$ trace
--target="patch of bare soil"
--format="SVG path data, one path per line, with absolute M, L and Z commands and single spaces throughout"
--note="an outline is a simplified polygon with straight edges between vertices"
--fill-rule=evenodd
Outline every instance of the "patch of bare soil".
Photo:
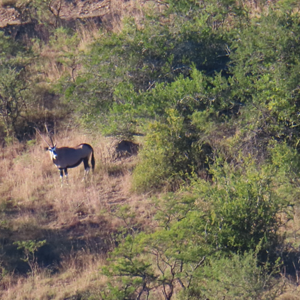
M 117 21 L 117 23 L 121 20 L 124 15 L 128 15 L 128 13 L 135 15 L 140 13 L 141 9 L 146 5 L 155 3 L 154 1 L 144 0 L 135 1 L 131 0 L 55 0 L 51 2 L 50 7 L 54 14 L 53 16 L 57 17 L 63 20 L 92 19 L 96 17 L 100 18 L 102 22 L 106 23 L 109 27 L 113 26 L 113 23 Z M 20 14 L 14 7 L 18 1 L 0 0 L 0 28 L 10 25 L 22 25 Z M 25 23 L 30 22 L 28 19 Z
M 110 9 L 111 1 L 109 0 L 100 0 L 96 1 L 90 0 L 83 1 L 69 0 L 64 1 L 53 1 L 51 7 L 56 14 L 62 19 L 66 19 L 87 18 L 91 18 L 97 16 L 104 16 L 109 13 Z M 0 7 L 0 27 L 4 27 L 8 25 L 20 25 L 21 23 L 20 13 L 11 5 L 2 1 L 2 7 Z

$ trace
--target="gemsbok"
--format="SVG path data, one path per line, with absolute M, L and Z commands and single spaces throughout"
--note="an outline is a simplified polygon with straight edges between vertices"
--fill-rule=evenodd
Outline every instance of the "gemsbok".
M 49 151 L 52 162 L 54 163 L 59 170 L 60 173 L 61 185 L 63 185 L 63 175 L 65 174 L 66 181 L 68 182 L 68 173 L 67 168 L 73 168 L 79 166 L 83 161 L 85 171 L 83 181 L 90 170 L 89 159 L 91 158 L 92 171 L 94 171 L 95 165 L 94 151 L 91 145 L 84 143 L 79 145 L 74 148 L 68 147 L 57 147 L 53 142 L 51 135 L 49 134 L 47 126 L 45 126 L 52 145 L 52 146 L 44 139 L 42 135 L 36 127 L 36 130 L 48 146 L 44 150 Z

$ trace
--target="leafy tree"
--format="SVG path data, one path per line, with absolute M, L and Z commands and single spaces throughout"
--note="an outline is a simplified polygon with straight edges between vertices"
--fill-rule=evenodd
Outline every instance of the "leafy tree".
M 21 117 L 21 113 L 23 112 L 26 107 L 26 104 L 24 96 L 24 90 L 26 90 L 26 83 L 22 79 L 22 74 L 15 69 L 5 68 L 0 68 L 0 114 L 4 126 L 4 130 L 7 137 L 12 137 L 17 132 L 16 125 L 17 120 Z
M 166 198 L 156 202 L 158 212 L 157 216 L 160 226 L 152 233 L 143 233 L 128 236 L 112 254 L 111 263 L 105 270 L 105 274 L 111 278 L 120 278 L 112 283 L 113 287 L 128 298 L 153 294 L 156 287 L 160 287 L 165 299 L 171 299 L 175 286 L 181 286 L 184 295 L 197 298 L 212 296 L 213 285 L 219 280 L 223 283 L 218 290 L 218 298 L 225 296 L 240 297 L 260 299 L 261 294 L 268 284 L 272 287 L 272 280 L 268 273 L 270 269 L 277 270 L 278 264 L 265 265 L 264 269 L 257 266 L 258 260 L 262 262 L 267 252 L 274 254 L 273 250 L 280 241 L 278 229 L 282 225 L 280 215 L 288 213 L 289 202 L 286 201 L 283 192 L 291 189 L 290 180 L 285 177 L 281 171 L 270 164 L 264 165 L 258 170 L 254 160 L 248 159 L 238 165 L 229 164 L 219 159 L 212 169 L 214 184 L 200 179 L 194 180 L 190 187 L 175 196 L 171 194 Z M 229 274 L 237 272 L 244 273 L 245 281 L 239 285 L 234 285 L 235 277 L 230 275 L 227 282 L 223 277 L 225 265 L 229 268 Z M 276 155 L 280 155 L 281 149 L 274 149 Z M 284 185 L 286 189 L 276 188 L 280 183 Z M 257 255 L 253 255 L 253 251 L 257 251 Z
M 155 16 L 144 18 L 142 28 L 131 19 L 127 20 L 121 33 L 103 34 L 103 37 L 93 43 L 90 51 L 85 55 L 84 67 L 74 82 L 67 82 L 65 89 L 65 95 L 75 106 L 85 122 L 98 125 L 106 133 L 121 133 L 130 134 L 138 132 L 141 128 L 136 127 L 148 121 L 148 117 L 152 118 L 157 114 L 161 114 L 165 107 L 173 104 L 173 99 L 166 99 L 166 92 L 163 99 L 155 103 L 166 84 L 179 81 L 171 88 L 186 89 L 185 85 L 181 88 L 182 79 L 191 76 L 192 70 L 191 65 L 193 64 L 199 69 L 206 71 L 218 70 L 225 68 L 228 57 L 226 50 L 226 31 L 219 33 L 213 32 L 206 22 L 205 16 L 201 15 L 186 29 L 183 25 L 174 31 L 173 26 L 176 22 L 169 17 L 170 25 L 164 24 Z M 190 30 L 193 25 L 195 30 Z
M 232 254 L 231 257 L 216 257 L 209 259 L 209 261 L 203 268 L 196 270 L 195 275 L 194 282 L 189 289 L 186 289 L 181 292 L 179 299 L 219 299 L 224 297 L 232 299 L 277 299 L 285 290 L 284 282 L 279 282 L 275 279 L 275 275 L 279 273 L 281 264 L 278 260 L 274 267 L 269 263 L 260 264 L 256 253 L 251 251 L 243 254 Z M 203 282 L 201 286 L 197 285 L 197 281 Z
M 197 137 L 189 132 L 188 124 L 184 124 L 184 118 L 174 109 L 167 110 L 168 116 L 166 122 L 154 122 L 149 126 L 148 133 L 145 139 L 144 147 L 141 151 L 140 156 L 141 161 L 134 171 L 134 183 L 136 190 L 142 191 L 149 190 L 158 189 L 169 184 L 169 189 L 176 187 L 193 172 L 201 172 L 206 174 L 208 166 L 208 158 L 211 153 L 211 148 L 206 144 L 197 140 Z
M 22 117 L 22 113 L 26 110 L 27 94 L 29 88 L 28 79 L 25 74 L 25 65 L 30 62 L 29 53 L 23 46 L 1 33 L 0 34 L 0 44 L 2 47 L 2 51 L 0 54 L 0 72 L 1 76 L 0 83 L 0 110 L 1 124 L 3 127 L 2 131 L 4 131 L 7 138 L 13 137 L 17 132 L 17 124 Z
M 8 143 L 15 138 L 24 139 L 24 135 L 33 130 L 32 126 L 38 122 L 40 118 L 44 118 L 49 114 L 43 110 L 44 106 L 44 96 L 49 94 L 50 89 L 49 84 L 45 87 L 40 84 L 42 80 L 39 65 L 42 60 L 35 57 L 36 53 L 27 45 L 19 41 L 16 41 L 0 32 L 0 42 L 1 50 L 0 57 L 0 72 L 1 76 L 0 83 L 0 134 L 1 138 L 5 138 Z
M 18 246 L 17 250 L 21 249 L 25 252 L 24 253 L 25 258 L 23 259 L 22 260 L 28 263 L 32 273 L 33 276 L 36 271 L 37 267 L 36 251 L 37 252 L 39 248 L 40 248 L 46 244 L 46 240 L 40 241 L 29 240 L 27 241 L 18 241 L 14 243 L 14 244 Z
M 231 69 L 232 75 L 230 81 L 232 97 L 237 99 L 246 105 L 245 109 L 249 113 L 245 113 L 243 123 L 253 124 L 252 130 L 257 132 L 256 136 L 259 140 L 263 136 L 282 138 L 287 138 L 295 142 L 298 138 L 298 132 L 297 127 L 298 121 L 298 111 L 299 93 L 298 89 L 299 75 L 299 24 L 298 19 L 287 13 L 283 14 L 275 10 L 269 10 L 268 14 L 260 18 L 258 25 L 253 25 L 248 27 L 241 31 L 233 45 L 236 50 L 232 55 L 232 65 Z M 253 22 L 257 22 L 254 18 Z

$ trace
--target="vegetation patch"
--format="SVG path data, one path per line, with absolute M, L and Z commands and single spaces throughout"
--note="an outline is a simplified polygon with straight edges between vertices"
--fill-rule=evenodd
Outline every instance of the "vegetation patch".
M 27 1 L 6 1 L 2 7 L 18 10 L 21 25 L 11 31 L 7 28 L 0 32 L 0 140 L 2 148 L 0 162 L 0 299 L 267 299 L 297 299 L 299 280 L 299 149 L 299 88 L 300 52 L 299 1 L 240 1 L 222 0 L 200 1 L 181 0 L 151 1 L 127 1 L 124 5 L 110 0 L 109 13 L 95 24 L 91 19 L 66 21 L 60 2 L 31 0 Z M 96 163 L 95 172 L 82 181 L 83 165 L 69 170 L 69 182 L 61 187 L 58 170 L 44 150 L 46 134 L 50 135 L 58 147 L 74 147 L 84 142 L 93 146 Z M 50 130 L 45 132 L 45 123 Z

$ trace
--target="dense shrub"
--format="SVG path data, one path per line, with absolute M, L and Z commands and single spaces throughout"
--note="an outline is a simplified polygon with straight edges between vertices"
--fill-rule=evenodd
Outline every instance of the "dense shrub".
M 149 125 L 148 131 L 143 148 L 140 154 L 140 162 L 134 171 L 134 185 L 136 190 L 143 191 L 147 191 L 155 189 L 159 189 L 167 186 L 168 189 L 173 189 L 179 186 L 183 180 L 195 172 L 201 173 L 205 176 L 207 175 L 208 159 L 211 154 L 211 148 L 207 145 L 200 142 L 195 135 L 189 132 L 188 124 L 184 123 L 184 119 L 174 108 L 167 111 L 168 116 L 166 122 L 155 122 Z
M 83 36 L 73 28 L 64 27 L 58 14 L 52 13 L 50 1 L 30 1 L 20 6 L 23 20 L 48 24 L 47 32 L 50 36 L 46 44 L 38 39 L 22 44 L 0 33 L 0 136 L 5 136 L 7 142 L 24 134 L 28 127 L 48 121 L 56 123 L 55 108 L 62 117 L 64 111 L 72 111 L 71 118 L 83 126 L 88 126 L 98 133 L 131 138 L 139 134 L 142 145 L 137 165 L 133 172 L 134 190 L 140 192 L 170 191 L 167 195 L 158 197 L 153 205 L 156 227 L 139 233 L 133 228 L 122 231 L 121 239 L 111 255 L 110 263 L 104 270 L 110 281 L 102 296 L 107 299 L 127 299 L 155 296 L 162 292 L 164 299 L 171 299 L 177 291 L 179 297 L 190 299 L 238 298 L 249 299 L 272 298 L 272 274 L 278 270 L 276 247 L 285 240 L 279 231 L 290 218 L 292 207 L 299 205 L 299 95 L 300 45 L 299 4 L 294 1 L 257 1 L 253 11 L 253 1 L 214 0 L 210 1 L 169 0 L 163 2 L 161 11 L 144 12 L 139 20 L 131 17 L 125 19 L 119 32 L 102 29 L 85 45 Z M 243 279 L 236 285 L 237 278 Z
M 212 295 L 214 280 L 221 280 L 223 285 L 218 288 L 218 297 L 230 296 L 250 298 L 257 297 L 264 290 L 265 284 L 272 279 L 266 275 L 270 271 L 267 267 L 263 272 L 257 265 L 258 260 L 262 261 L 266 253 L 270 253 L 274 264 L 274 250 L 281 241 L 278 230 L 282 223 L 282 217 L 288 216 L 289 204 L 284 197 L 282 187 L 285 186 L 285 192 L 293 188 L 290 182 L 282 176 L 281 171 L 268 164 L 258 168 L 254 160 L 248 159 L 237 166 L 219 160 L 211 170 L 215 184 L 199 179 L 194 180 L 189 188 L 176 196 L 172 194 L 157 202 L 157 219 L 161 224 L 154 233 L 143 233 L 127 237 L 112 254 L 112 263 L 104 272 L 109 276 L 119 276 L 122 283 L 121 288 L 115 281 L 114 286 L 118 286 L 123 295 L 150 294 L 154 287 L 160 286 L 167 299 L 171 297 L 178 282 L 186 295 L 201 297 Z M 233 284 L 235 277 L 228 277 L 226 281 L 223 277 L 225 265 L 231 268 L 230 274 L 237 272 L 245 273 L 244 282 L 237 286 Z M 275 271 L 277 264 L 269 266 Z M 283 185 L 277 188 L 279 182 Z M 255 251 L 260 256 L 253 255 Z

